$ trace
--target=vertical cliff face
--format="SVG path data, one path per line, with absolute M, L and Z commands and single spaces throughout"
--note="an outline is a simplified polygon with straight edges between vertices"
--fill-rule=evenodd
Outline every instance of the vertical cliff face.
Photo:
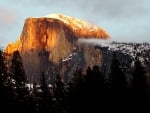
M 24 65 L 27 75 L 29 75 L 28 77 L 29 81 L 38 81 L 39 83 L 40 77 L 42 72 L 48 73 L 50 66 L 52 67 L 55 63 L 56 66 L 58 64 L 60 59 L 64 59 L 63 58 L 68 56 L 72 51 L 73 47 L 75 46 L 76 40 L 77 39 L 74 34 L 69 27 L 64 24 L 64 23 L 60 21 L 55 19 L 51 19 L 43 18 L 42 19 L 30 18 L 31 19 L 27 19 L 24 26 L 23 31 L 21 35 L 22 45 L 21 52 L 24 63 Z
M 78 38 L 82 37 L 86 37 L 88 36 L 84 34 L 90 32 L 92 31 L 88 29 L 82 30 L 86 27 L 83 28 L 80 32 L 81 27 L 80 27 L 75 26 L 75 27 L 68 24 L 68 23 L 58 19 L 54 18 L 29 18 L 25 20 L 25 22 L 22 33 L 19 40 L 16 43 L 10 44 L 6 47 L 5 52 L 11 55 L 14 51 L 19 50 L 21 54 L 23 61 L 25 71 L 29 82 L 40 82 L 40 80 L 42 72 L 44 72 L 47 76 L 47 77 L 52 79 L 52 76 L 54 76 L 54 74 L 59 73 L 62 77 L 62 78 L 67 80 L 69 77 L 69 73 L 74 70 L 75 67 L 79 67 L 83 69 L 90 65 L 91 66 L 95 64 L 101 64 L 101 54 L 100 50 L 97 50 L 94 46 L 82 44 L 78 44 Z M 98 37 L 103 36 L 107 37 L 109 35 L 106 33 L 98 30 L 93 36 L 94 36 L 101 33 L 102 34 Z M 81 36 L 83 34 L 85 35 Z
M 74 34 L 69 27 L 64 24 L 64 23 L 60 21 L 55 19 L 45 18 L 35 19 L 37 18 L 31 18 L 27 19 L 24 26 L 23 31 L 21 35 L 22 44 L 22 48 L 21 52 L 24 53 L 28 52 L 29 51 L 46 51 L 50 53 L 49 60 L 50 60 L 57 63 L 60 59 L 67 56 L 71 51 L 74 45 L 74 43 L 76 40 L 76 38 Z

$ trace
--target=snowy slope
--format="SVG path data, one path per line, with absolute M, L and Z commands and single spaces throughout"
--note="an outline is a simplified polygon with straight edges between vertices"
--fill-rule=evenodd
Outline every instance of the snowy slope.
M 103 29 L 84 20 L 83 20 L 69 16 L 68 16 L 61 14 L 51 14 L 49 15 L 44 16 L 42 17 L 48 18 L 52 18 L 57 19 L 62 21 L 66 24 L 70 26 L 73 30 L 74 31 L 79 34 L 82 34 L 81 37 L 88 38 L 93 38 L 91 37 L 100 38 L 106 39 L 110 37 L 110 35 Z

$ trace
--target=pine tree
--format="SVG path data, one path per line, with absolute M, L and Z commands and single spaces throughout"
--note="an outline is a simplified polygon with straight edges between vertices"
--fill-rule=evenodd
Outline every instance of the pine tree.
M 5 65 L 4 60 L 3 52 L 0 50 L 0 87 L 4 87 L 3 86 L 5 83 L 7 76 L 7 69 Z
M 55 84 L 54 93 L 58 101 L 62 99 L 64 95 L 65 91 L 64 87 L 65 85 L 63 81 L 62 81 L 60 76 L 58 75 L 60 74 L 57 74 Z
M 145 75 L 145 71 L 144 68 L 139 60 L 138 59 L 135 61 L 135 65 L 133 73 L 132 87 L 133 93 L 133 98 L 136 100 L 133 100 L 140 104 L 144 104 L 142 103 L 145 102 L 147 99 L 147 90 L 148 86 L 147 83 L 147 79 Z
M 11 66 L 11 72 L 12 76 L 16 82 L 17 84 L 21 85 L 22 83 L 26 83 L 27 81 L 26 75 L 24 69 L 21 56 L 20 55 L 19 51 L 15 51 L 13 54 L 13 56 Z
M 41 81 L 41 85 L 40 83 L 41 88 L 39 89 L 41 89 L 39 103 L 39 109 L 38 107 L 39 111 L 39 112 L 43 113 L 47 113 L 52 112 L 52 99 L 51 95 L 49 91 L 48 85 L 47 85 L 45 76 L 44 72 L 42 72 Z
M 66 108 L 65 103 L 66 105 L 66 100 L 67 90 L 65 88 L 65 84 L 62 80 L 59 74 L 56 75 L 56 76 L 54 88 L 54 97 L 56 98 L 55 105 L 55 109 L 54 110 L 61 113 L 61 112 L 64 113 L 65 111 L 65 106 Z
M 44 72 L 42 72 L 41 81 L 41 86 L 42 96 L 45 97 L 50 96 L 50 94 L 47 83 L 46 84 L 46 80 Z
M 29 92 L 27 86 L 26 87 L 27 80 L 25 72 L 23 66 L 22 59 L 20 55 L 19 51 L 16 51 L 13 53 L 12 60 L 10 68 L 10 73 L 15 83 L 15 97 L 13 98 L 17 99 L 14 101 L 16 102 L 15 105 L 15 110 L 19 112 L 20 112 L 18 108 L 19 106 L 21 110 L 22 108 L 22 111 L 26 112 L 27 110 L 26 108 L 27 104 L 27 100 L 29 96 Z
M 113 53 L 113 57 L 111 65 L 111 71 L 110 75 L 111 83 L 111 88 L 118 90 L 120 90 L 126 88 L 127 84 L 126 78 L 121 68 L 119 60 L 116 58 L 116 53 Z
M 22 98 L 27 95 L 28 91 L 27 93 L 27 88 L 26 86 L 27 80 L 25 72 L 23 66 L 22 59 L 20 55 L 19 51 L 15 51 L 13 54 L 11 66 L 11 75 L 14 80 L 15 80 L 16 89 L 17 93 L 16 91 L 18 97 L 21 98 Z
M 70 85 L 69 87 L 69 91 L 67 99 L 66 106 L 67 110 L 72 113 L 82 112 L 83 108 L 82 107 L 83 104 L 85 99 L 84 100 L 84 96 L 83 96 L 85 92 L 84 93 L 85 89 L 84 91 L 84 87 L 83 83 L 84 85 L 83 79 L 84 77 L 82 73 L 81 69 L 77 68 L 76 69 L 73 74 L 72 80 L 69 82 L 72 82 L 68 85 Z
M 38 109 L 39 102 L 39 98 L 38 93 L 37 83 L 35 82 L 33 83 L 32 96 L 32 108 L 34 112 L 38 112 L 39 110 L 38 111 L 39 107 Z
M 5 86 L 6 79 L 7 75 L 7 71 L 4 61 L 3 53 L 0 49 L 0 98 L 1 102 L 0 100 L 0 105 L 4 105 L 2 107 L 2 109 L 7 106 L 8 101 L 7 94 L 8 96 L 7 91 L 8 91 Z
M 126 104 L 125 100 L 126 101 L 125 97 L 126 99 L 126 91 L 127 83 L 126 78 L 121 68 L 119 60 L 116 58 L 116 54 L 114 52 L 112 61 L 111 66 L 110 81 L 110 91 L 109 89 L 110 93 L 109 91 L 110 104 L 113 106 L 117 106 L 121 104 L 122 104 L 123 109 L 124 107 L 125 102 Z

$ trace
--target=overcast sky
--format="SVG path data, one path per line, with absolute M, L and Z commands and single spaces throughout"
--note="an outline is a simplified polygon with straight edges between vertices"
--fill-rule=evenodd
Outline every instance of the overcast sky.
M 67 15 L 76 17 L 77 18 L 83 19 L 99 26 L 106 30 L 111 36 L 111 40 L 120 41 L 125 41 L 144 42 L 142 41 L 150 42 L 150 0 L 1 0 L 0 5 L 0 45 L 5 47 L 8 43 L 13 42 L 18 39 L 21 33 L 25 19 L 29 17 L 38 17 L 53 13 L 59 13 Z

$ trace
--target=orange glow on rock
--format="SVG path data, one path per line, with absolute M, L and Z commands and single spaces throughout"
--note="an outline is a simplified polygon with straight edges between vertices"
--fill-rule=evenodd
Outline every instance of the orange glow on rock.
M 68 57 L 74 51 L 74 47 L 80 49 L 78 50 L 84 53 L 83 58 L 84 56 L 85 64 L 85 68 L 89 65 L 100 64 L 102 63 L 101 52 L 93 47 L 83 46 L 79 46 L 77 40 L 81 38 L 92 38 L 105 39 L 109 38 L 109 34 L 106 31 L 99 27 L 88 23 L 82 20 L 67 16 L 54 14 L 55 15 L 38 18 L 30 18 L 26 19 L 23 28 L 22 32 L 19 39 L 14 43 L 10 44 L 6 47 L 5 52 L 10 55 L 7 56 L 10 61 L 12 56 L 11 56 L 14 51 L 19 50 L 21 54 L 23 62 L 24 67 L 30 81 L 31 82 L 36 81 L 40 81 L 40 77 L 42 72 L 48 72 L 51 65 L 55 65 L 59 64 L 59 61 L 63 59 Z
M 51 52 L 51 57 L 50 55 L 49 59 L 55 62 L 66 56 L 70 53 L 71 53 L 73 47 L 73 43 L 79 38 L 91 38 L 106 39 L 110 37 L 110 36 L 106 31 L 99 27 L 95 25 L 93 25 L 87 22 L 80 19 L 74 18 L 72 17 L 59 14 L 52 14 L 54 15 L 49 15 L 44 17 L 38 18 L 29 18 L 25 20 L 25 23 L 19 40 L 14 43 L 8 45 L 5 50 L 6 53 L 10 54 L 17 50 L 18 50 L 23 53 L 33 50 L 39 50 L 39 51 L 44 49 L 45 50 Z
M 68 16 L 67 16 L 60 14 L 50 14 L 52 15 L 43 16 L 46 18 L 52 18 L 57 19 L 62 21 L 66 24 L 71 27 L 73 31 L 78 38 L 91 38 L 91 37 L 93 38 L 106 39 L 110 37 L 110 35 L 103 29 L 95 25 L 89 23 L 83 20 Z

